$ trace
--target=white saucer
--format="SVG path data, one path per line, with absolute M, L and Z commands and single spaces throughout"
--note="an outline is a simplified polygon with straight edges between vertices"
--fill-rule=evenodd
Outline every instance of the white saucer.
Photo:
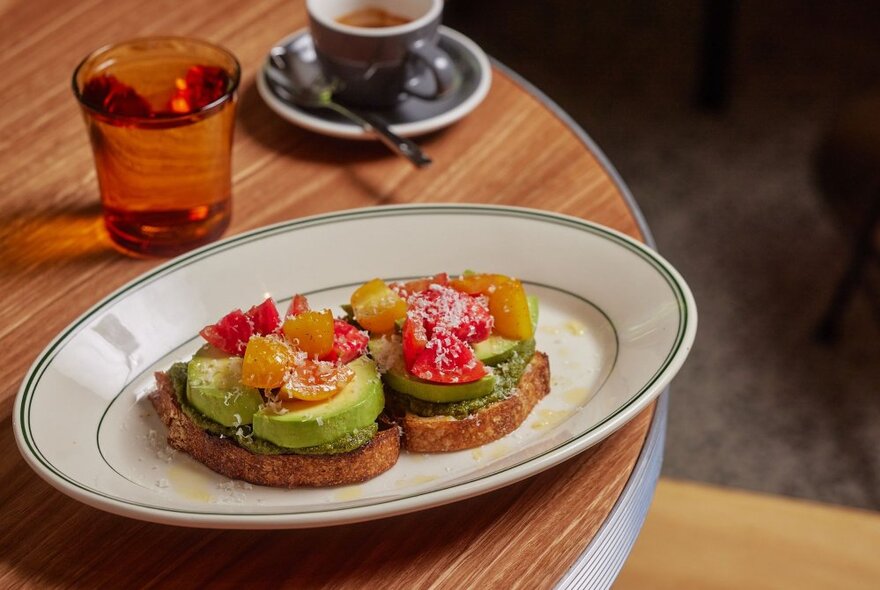
M 371 111 L 380 115 L 391 124 L 391 129 L 399 135 L 406 137 L 421 135 L 443 128 L 461 119 L 480 104 L 488 92 L 491 82 L 491 69 L 489 61 L 482 49 L 467 37 L 447 27 L 441 27 L 439 46 L 449 54 L 461 74 L 462 82 L 458 89 L 448 96 L 433 101 L 410 97 L 393 107 Z M 266 78 L 265 69 L 270 66 L 265 64 L 257 78 L 257 87 L 260 95 L 271 109 L 288 121 L 315 132 L 330 136 L 353 139 L 373 139 L 373 135 L 331 111 L 324 109 L 305 109 L 281 97 Z M 302 29 L 282 39 L 275 45 L 289 45 L 303 37 L 311 40 L 307 29 Z

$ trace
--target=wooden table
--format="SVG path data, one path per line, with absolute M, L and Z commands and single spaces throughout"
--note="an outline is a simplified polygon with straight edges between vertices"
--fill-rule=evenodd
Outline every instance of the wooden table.
M 700 588 L 704 590 L 796 588 L 800 590 L 843 588 L 850 590 L 876 588 L 880 575 L 880 562 L 877 558 L 877 549 L 880 545 L 880 513 L 818 503 L 804 500 L 665 479 L 658 482 L 655 498 L 643 530 L 615 584 L 615 590 Z
M 458 504 L 371 523 L 314 530 L 261 532 L 189 530 L 128 520 L 81 505 L 51 488 L 27 467 L 15 448 L 10 417 L 13 400 L 26 369 L 52 336 L 105 294 L 160 262 L 125 258 L 111 248 L 102 230 L 96 182 L 86 134 L 68 80 L 78 60 L 97 45 L 155 33 L 197 36 L 223 44 L 239 57 L 244 71 L 234 150 L 234 218 L 228 235 L 289 218 L 359 206 L 435 201 L 495 203 L 545 208 L 592 219 L 642 239 L 637 213 L 628 203 L 623 186 L 568 121 L 498 68 L 486 102 L 462 123 L 420 140 L 436 164 L 419 172 L 380 145 L 333 140 L 296 129 L 273 115 L 257 96 L 253 78 L 272 43 L 305 24 L 302 2 L 219 0 L 137 2 L 128 0 L 63 3 L 47 0 L 9 1 L 0 5 L 0 61 L 4 75 L 0 121 L 0 253 L 0 342 L 6 358 L 0 367 L 0 586 L 155 586 L 176 582 L 237 586 L 259 580 L 262 584 L 418 587 L 548 587 L 561 578 L 606 519 L 637 460 L 652 417 L 652 407 L 593 450 L 527 481 Z

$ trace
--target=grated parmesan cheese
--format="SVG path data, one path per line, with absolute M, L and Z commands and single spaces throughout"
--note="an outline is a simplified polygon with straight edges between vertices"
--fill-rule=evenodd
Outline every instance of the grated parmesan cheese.
M 169 464 L 173 459 L 177 452 L 177 451 L 168 445 L 166 440 L 157 433 L 154 429 L 150 429 L 146 437 L 147 442 L 152 451 L 155 453 L 156 457 Z
M 217 489 L 221 492 L 219 496 L 212 496 L 210 502 L 224 504 L 241 504 L 246 500 L 247 496 L 244 491 L 253 489 L 252 485 L 246 482 L 234 480 L 227 480 L 229 481 L 217 483 Z

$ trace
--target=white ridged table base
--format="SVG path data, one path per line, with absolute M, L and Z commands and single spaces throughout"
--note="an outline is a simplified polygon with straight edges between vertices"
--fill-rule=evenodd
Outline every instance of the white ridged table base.
M 629 554 L 643 524 L 650 506 L 661 469 L 665 439 L 669 390 L 667 389 L 659 398 L 643 450 L 621 495 L 604 523 L 585 550 L 557 585 L 556 589 L 603 589 L 611 587 Z

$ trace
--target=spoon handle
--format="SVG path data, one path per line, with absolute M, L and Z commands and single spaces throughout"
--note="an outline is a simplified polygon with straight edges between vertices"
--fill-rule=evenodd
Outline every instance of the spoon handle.
M 372 131 L 381 141 L 393 151 L 405 157 L 419 169 L 432 163 L 431 159 L 425 154 L 415 142 L 399 136 L 390 130 L 388 124 L 379 117 L 375 115 L 363 112 L 356 112 L 335 102 L 329 102 L 324 105 L 358 124 L 368 131 Z

